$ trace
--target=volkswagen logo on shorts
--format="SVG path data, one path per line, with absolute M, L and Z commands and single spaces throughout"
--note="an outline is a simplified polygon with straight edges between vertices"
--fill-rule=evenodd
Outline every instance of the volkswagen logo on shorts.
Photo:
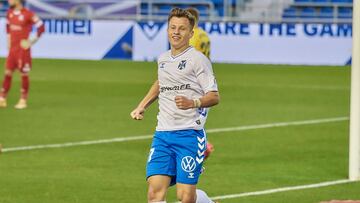
M 187 156 L 183 158 L 181 162 L 181 166 L 184 171 L 186 172 L 190 172 L 194 171 L 196 167 L 196 163 L 194 159 L 194 158 L 191 157 L 191 156 Z

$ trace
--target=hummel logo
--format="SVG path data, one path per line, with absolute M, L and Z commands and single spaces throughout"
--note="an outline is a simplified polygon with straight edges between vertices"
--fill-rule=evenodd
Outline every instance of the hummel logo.
M 204 158 L 200 158 L 196 157 L 196 162 L 197 160 L 198 164 L 201 164 L 203 162 Z
M 205 137 L 202 138 L 198 137 L 197 138 L 199 142 L 199 143 L 203 143 L 205 141 Z
M 198 155 L 199 157 L 203 156 L 205 151 L 202 151 L 202 153 L 199 149 L 198 151 Z
M 198 147 L 202 150 L 206 147 L 204 146 L 206 145 L 198 143 Z

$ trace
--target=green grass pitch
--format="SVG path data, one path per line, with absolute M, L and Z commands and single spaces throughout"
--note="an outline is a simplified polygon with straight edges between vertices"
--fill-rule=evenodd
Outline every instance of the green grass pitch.
M 19 78 L 16 74 L 8 100 L 9 108 L 0 109 L 0 141 L 4 148 L 33 145 L 61 143 L 135 136 L 153 134 L 156 123 L 157 104 L 152 106 L 147 110 L 144 121 L 131 120 L 129 114 L 146 92 L 156 77 L 156 64 L 150 62 L 51 60 L 36 59 L 31 74 L 31 88 L 28 109 L 20 111 L 13 108 L 19 96 Z M 215 151 L 205 164 L 206 170 L 200 179 L 199 187 L 208 192 L 209 196 L 215 196 L 248 192 L 291 186 L 310 184 L 347 178 L 348 164 L 348 120 L 329 123 L 249 130 L 223 133 L 209 133 L 208 137 L 215 147 Z M 0 203 L 107 203 L 118 202 L 135 203 L 146 202 L 145 166 L 151 139 L 134 141 L 64 148 L 35 150 L 4 153 L 0 155 Z M 206 129 L 327 118 L 349 116 L 350 67 L 324 67 L 257 65 L 214 64 L 214 68 L 220 88 L 221 103 L 210 111 Z M 223 200 L 222 203 L 238 202 L 307 203 L 335 199 L 360 199 L 360 182 L 320 188 L 286 192 L 266 195 Z M 168 202 L 175 202 L 175 190 L 171 187 L 168 197 Z M 2 82 L 3 74 L 1 70 L 0 77 Z

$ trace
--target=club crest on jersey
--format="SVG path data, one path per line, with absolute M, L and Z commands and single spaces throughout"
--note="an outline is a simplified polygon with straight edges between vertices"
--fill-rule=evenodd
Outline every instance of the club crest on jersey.
M 181 70 L 185 69 L 186 65 L 186 60 L 183 60 L 179 63 L 178 68 L 180 70 Z
M 161 63 L 160 66 L 161 69 L 165 68 L 165 63 Z

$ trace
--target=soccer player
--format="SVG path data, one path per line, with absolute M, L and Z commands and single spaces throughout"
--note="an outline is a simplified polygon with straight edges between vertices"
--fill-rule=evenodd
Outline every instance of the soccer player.
M 21 79 L 22 83 L 21 88 L 21 97 L 19 101 L 15 106 L 16 109 L 23 109 L 27 107 L 27 102 L 29 87 L 29 73 L 31 69 L 31 53 L 30 49 L 33 44 L 35 44 L 44 31 L 44 25 L 41 19 L 31 11 L 25 8 L 24 8 L 24 0 L 8 0 L 10 9 L 7 12 L 7 19 L 6 28 L 8 39 L 8 45 L 9 51 L 6 63 L 5 74 L 3 84 L 0 93 L 0 107 L 6 107 L 7 105 L 6 98 L 11 86 L 12 77 L 14 72 L 18 69 L 21 74 Z M 37 33 L 35 37 L 29 38 L 33 25 L 37 28 Z
M 177 197 L 183 203 L 204 203 L 212 202 L 205 193 L 196 189 L 204 158 L 204 153 L 206 149 L 206 135 L 203 129 L 208 115 L 208 108 L 218 104 L 220 100 L 217 85 L 211 64 L 207 57 L 189 45 L 189 41 L 193 34 L 193 28 L 195 20 L 192 14 L 183 9 L 175 8 L 170 13 L 168 17 L 168 26 L 167 31 L 171 49 L 158 57 L 158 78 L 153 84 L 149 91 L 135 109 L 130 114 L 133 119 L 140 120 L 144 118 L 145 109 L 151 105 L 157 99 L 159 99 L 159 112 L 157 118 L 158 122 L 149 155 L 147 165 L 148 202 L 153 203 L 166 203 L 166 193 L 169 186 L 176 184 L 177 190 Z
M 195 18 L 194 32 L 193 36 L 190 40 L 190 45 L 194 47 L 196 49 L 201 52 L 207 57 L 210 59 L 210 38 L 209 38 L 207 33 L 202 28 L 198 26 L 199 17 L 199 13 L 197 9 L 191 7 L 186 10 L 191 13 Z

